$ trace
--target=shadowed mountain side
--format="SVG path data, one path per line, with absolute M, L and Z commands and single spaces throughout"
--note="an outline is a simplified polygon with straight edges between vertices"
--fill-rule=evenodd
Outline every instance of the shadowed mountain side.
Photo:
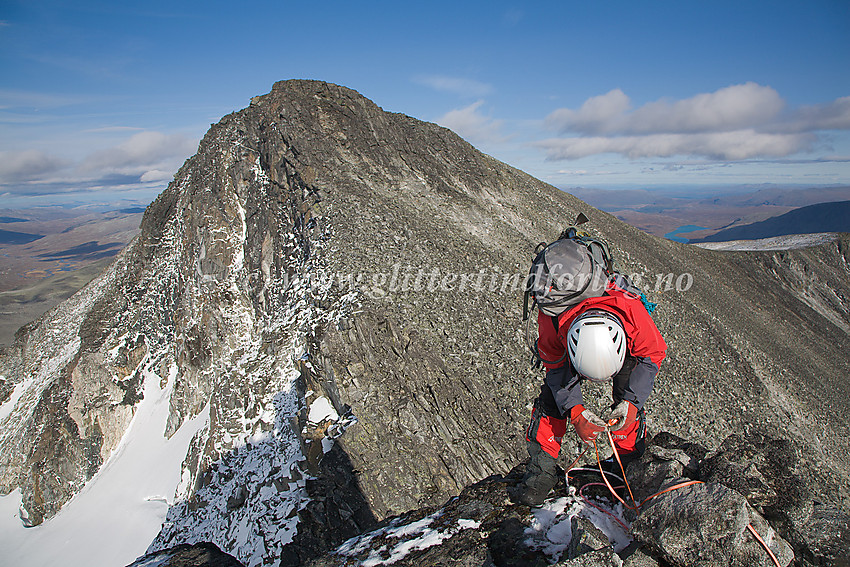
M 690 243 L 709 242 L 721 242 L 735 240 L 753 240 L 793 234 L 800 234 L 834 232 L 850 232 L 850 201 L 842 201 L 817 204 L 799 208 L 784 214 L 763 221 L 722 230 L 704 238 L 690 240 Z

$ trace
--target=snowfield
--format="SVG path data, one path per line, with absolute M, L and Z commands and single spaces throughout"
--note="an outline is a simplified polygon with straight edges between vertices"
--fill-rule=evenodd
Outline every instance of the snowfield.
M 145 374 L 144 399 L 138 406 L 132 422 L 118 447 L 99 471 L 74 498 L 65 505 L 57 515 L 37 527 L 25 528 L 17 514 L 22 499 L 19 489 L 0 499 L 0 547 L 3 565 L 22 567 L 42 567 L 48 565 L 87 565 L 120 566 L 129 564 L 143 554 L 159 531 L 181 477 L 181 466 L 191 440 L 208 422 L 208 409 L 186 423 L 169 440 L 163 436 L 169 411 L 169 402 L 176 374 L 173 368 L 165 388 L 160 388 L 160 377 L 150 371 Z

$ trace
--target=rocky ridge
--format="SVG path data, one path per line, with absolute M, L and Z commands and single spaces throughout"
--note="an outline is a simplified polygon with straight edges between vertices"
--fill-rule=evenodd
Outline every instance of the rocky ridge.
M 794 447 L 782 439 L 762 436 L 751 440 L 732 435 L 714 451 L 664 432 L 653 437 L 643 458 L 627 467 L 628 491 L 614 475 L 609 478 L 626 503 L 641 502 L 635 511 L 616 501 L 602 483 L 594 461 L 573 469 L 541 507 L 530 508 L 512 503 L 508 492 L 522 480 L 522 465 L 505 474 L 492 475 L 468 487 L 441 505 L 415 510 L 384 520 L 374 529 L 355 536 L 307 564 L 311 567 L 350 567 L 386 565 L 426 567 L 458 566 L 491 567 L 599 566 L 604 567 L 683 567 L 758 566 L 789 565 L 848 565 L 847 552 L 850 547 L 850 516 L 831 506 L 812 501 L 805 478 L 798 476 L 799 457 Z M 210 552 L 205 548 L 193 549 L 183 546 L 170 550 L 176 554 Z M 140 566 L 160 556 L 161 551 L 139 559 L 133 566 Z M 162 562 L 161 567 L 181 565 L 173 560 Z M 191 565 L 214 565 L 210 561 Z
M 166 436 L 206 410 L 210 417 L 187 453 L 175 503 L 150 551 L 209 540 L 247 565 L 308 562 L 342 541 L 402 512 L 439 505 L 481 479 L 507 472 L 525 457 L 521 434 L 541 376 L 529 367 L 520 323 L 522 280 L 535 244 L 555 237 L 580 211 L 591 215 L 589 230 L 611 243 L 621 271 L 635 275 L 659 308 L 653 316 L 671 347 L 649 405 L 648 424 L 715 448 L 733 432 L 748 437 L 767 430 L 801 448 L 800 468 L 819 501 L 847 510 L 848 435 L 850 294 L 847 235 L 817 247 L 794 251 L 718 253 L 650 237 L 538 180 L 482 154 L 448 130 L 383 110 L 350 89 L 314 81 L 286 81 L 212 127 L 170 186 L 145 212 L 140 234 L 103 275 L 71 299 L 18 333 L 15 345 L 0 357 L 0 493 L 21 487 L 23 520 L 35 525 L 54 514 L 108 459 L 133 415 L 145 379 L 157 379 L 173 387 Z M 587 397 L 603 405 L 605 391 Z

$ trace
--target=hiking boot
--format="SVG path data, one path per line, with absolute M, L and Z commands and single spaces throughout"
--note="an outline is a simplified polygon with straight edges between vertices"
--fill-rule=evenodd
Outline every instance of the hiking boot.
M 560 477 L 556 459 L 550 455 L 536 442 L 528 442 L 528 449 L 531 457 L 528 462 L 525 475 L 521 483 L 511 492 L 511 497 L 514 502 L 530 506 L 537 506 L 543 503 L 558 481 Z

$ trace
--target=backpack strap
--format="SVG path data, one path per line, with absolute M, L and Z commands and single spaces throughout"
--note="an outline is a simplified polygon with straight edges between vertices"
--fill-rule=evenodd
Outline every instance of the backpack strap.
M 596 263 L 600 265 L 607 274 L 614 272 L 613 261 L 608 245 L 603 241 L 591 237 L 585 234 L 574 237 L 587 247 L 590 252 L 592 257 Z
M 554 361 L 547 360 L 543 359 L 540 355 L 539 348 L 537 344 L 539 339 L 535 341 L 536 359 L 536 367 L 539 367 L 540 364 L 551 365 L 558 364 L 565 360 L 568 353 L 565 347 L 564 352 L 561 357 Z
M 523 300 L 523 316 L 522 321 L 525 321 L 529 319 L 530 312 L 533 307 L 529 308 L 529 299 L 531 295 L 531 280 L 530 277 L 526 282 L 526 288 Z M 545 242 L 541 242 L 535 247 L 534 254 L 535 261 L 540 253 L 549 245 Z

